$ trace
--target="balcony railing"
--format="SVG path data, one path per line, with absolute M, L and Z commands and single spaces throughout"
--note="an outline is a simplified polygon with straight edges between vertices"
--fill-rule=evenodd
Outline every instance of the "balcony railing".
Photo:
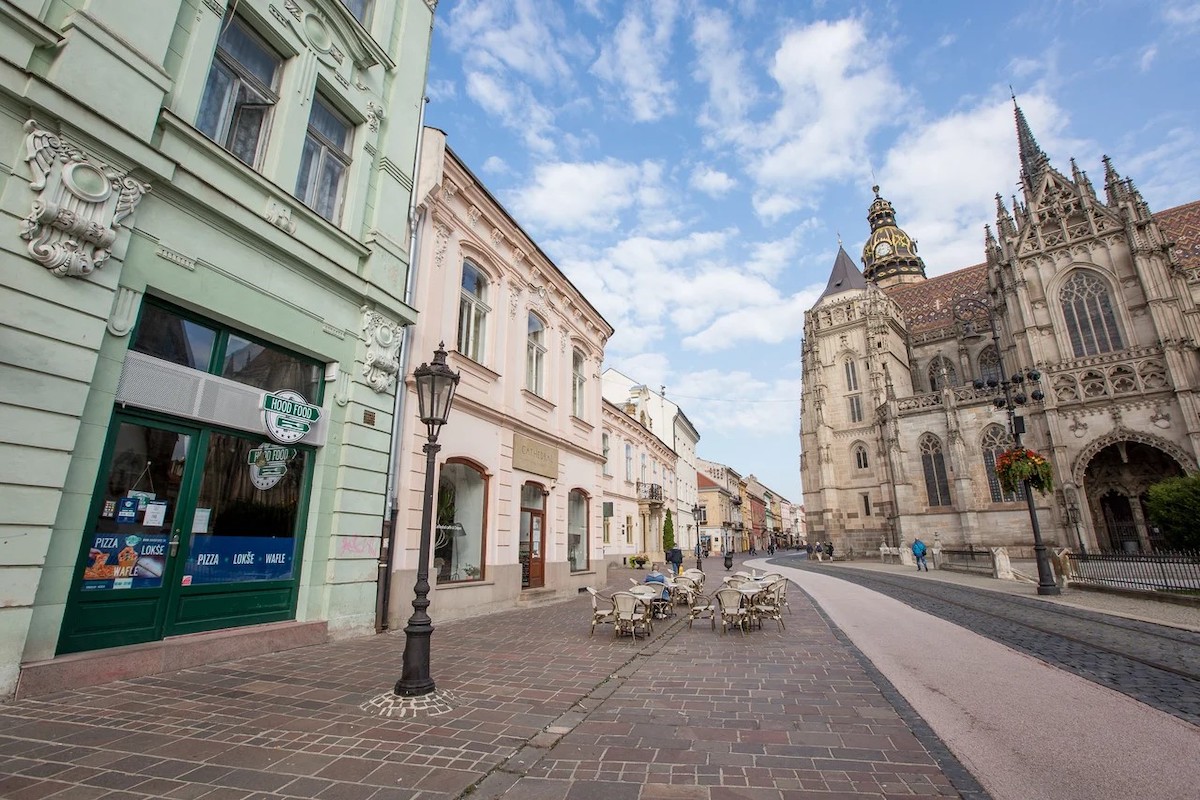
M 638 482 L 637 486 L 638 496 L 639 500 L 662 503 L 663 499 L 662 485 L 658 484 L 646 483 Z

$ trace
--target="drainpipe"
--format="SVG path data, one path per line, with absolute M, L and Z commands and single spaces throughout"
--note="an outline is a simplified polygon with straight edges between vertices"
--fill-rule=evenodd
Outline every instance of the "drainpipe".
M 403 330 L 393 412 L 385 498 L 385 508 L 381 533 L 380 553 L 377 565 L 377 594 L 375 628 L 377 634 L 388 630 L 388 611 L 391 577 L 391 554 L 394 550 L 398 517 L 397 477 L 398 467 L 398 454 L 403 428 L 404 399 L 406 394 L 405 377 L 408 373 L 412 334 L 412 326 L 406 326 Z M 419 182 L 419 170 L 423 141 L 425 109 L 429 98 L 423 96 L 419 113 L 417 141 L 413 164 L 413 182 L 408 213 L 410 228 L 409 266 L 403 301 L 411 307 L 415 290 L 415 279 L 419 258 L 419 226 L 424 212 L 418 213 L 416 207 Z

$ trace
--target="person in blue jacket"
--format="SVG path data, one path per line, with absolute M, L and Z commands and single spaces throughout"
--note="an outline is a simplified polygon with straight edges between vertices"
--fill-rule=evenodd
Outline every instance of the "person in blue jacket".
M 912 551 L 916 561 L 918 572 L 923 568 L 928 573 L 928 567 L 926 558 L 927 550 L 926 544 L 918 537 L 913 542 L 912 547 Z

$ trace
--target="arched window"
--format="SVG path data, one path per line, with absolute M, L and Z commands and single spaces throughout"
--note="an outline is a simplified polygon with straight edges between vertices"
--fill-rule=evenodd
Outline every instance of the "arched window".
M 857 443 L 852 447 L 853 458 L 856 469 L 865 470 L 869 468 L 869 461 L 867 448 L 863 443 Z
M 470 262 L 464 262 L 463 266 L 458 327 L 458 351 L 463 355 L 479 363 L 483 363 L 485 356 L 486 328 L 489 311 L 488 294 L 489 281 L 485 274 Z
M 582 352 L 577 349 L 573 349 L 572 354 L 572 413 L 575 417 L 583 419 L 585 415 L 585 390 L 586 380 L 584 370 L 584 357 Z
M 586 570 L 589 565 L 588 524 L 588 496 L 581 489 L 571 489 L 568 498 L 568 559 L 570 571 L 575 572 Z
M 1003 493 L 996 472 L 996 463 L 999 456 L 1012 445 L 1012 438 L 1002 426 L 994 424 L 985 429 L 981 438 L 981 446 L 992 502 L 1011 502 L 1024 499 L 1023 490 L 1019 488 L 1016 493 Z
M 995 345 L 989 345 L 980 352 L 978 360 L 978 370 L 979 378 L 985 382 L 992 380 L 999 382 L 1002 378 L 1002 373 L 999 355 Z
M 1060 291 L 1060 300 L 1068 333 L 1075 357 L 1080 357 L 1116 351 L 1123 348 L 1122 338 L 1113 309 L 1108 284 L 1096 274 L 1086 271 L 1079 271 L 1066 282 Z
M 483 580 L 484 574 L 487 486 L 484 472 L 473 464 L 461 461 L 450 460 L 441 467 L 437 500 L 437 519 L 434 541 L 434 562 L 437 582 Z
M 942 388 L 943 384 L 950 387 L 959 385 L 957 373 L 953 363 L 949 359 L 939 355 L 932 360 L 928 369 L 929 386 L 932 391 L 936 391 Z
M 856 365 L 854 361 L 848 359 L 845 364 L 846 391 L 858 391 L 859 387 Z
M 546 336 L 544 323 L 534 314 L 530 313 L 528 319 L 527 349 L 526 382 L 525 389 L 539 396 L 543 396 L 545 355 L 546 351 Z
M 919 439 L 919 447 L 926 486 L 929 506 L 949 506 L 951 502 L 947 476 L 941 442 L 936 435 L 926 433 Z

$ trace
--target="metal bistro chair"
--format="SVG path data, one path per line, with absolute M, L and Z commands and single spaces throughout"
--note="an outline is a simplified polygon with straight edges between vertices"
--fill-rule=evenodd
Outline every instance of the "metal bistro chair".
M 785 626 L 781 615 L 782 607 L 780 597 L 785 581 L 779 581 L 755 597 L 752 609 L 753 616 L 761 626 L 763 619 L 771 619 L 776 621 L 782 630 Z
M 735 588 L 726 586 L 716 591 L 715 596 L 719 610 L 722 634 L 726 633 L 729 627 L 736 624 L 744 635 L 748 619 L 747 610 L 743 603 L 743 595 Z
M 675 583 L 673 597 L 677 602 L 682 602 L 690 605 L 693 596 L 700 592 L 700 587 L 695 581 L 686 576 L 680 576 L 675 579 Z
M 704 595 L 697 591 L 691 595 L 687 620 L 689 629 L 694 621 L 706 617 L 710 619 L 711 629 L 716 630 L 717 606 L 712 597 Z
M 592 608 L 591 628 L 588 636 L 593 636 L 595 627 L 599 624 L 613 624 L 615 616 L 615 609 L 611 600 L 612 599 L 601 597 L 593 587 L 585 587 L 591 596 Z M 600 603 L 606 603 L 608 607 L 603 607 Z
M 702 570 L 691 568 L 683 571 L 683 576 L 691 579 L 701 588 L 704 586 L 705 574 Z
M 781 607 L 787 610 L 789 614 L 791 613 L 787 598 L 787 591 L 789 583 L 788 579 L 783 579 L 776 582 L 772 588 L 776 589 L 778 594 L 778 602 Z
M 624 633 L 628 633 L 636 640 L 639 630 L 646 635 L 650 635 L 649 602 L 637 595 L 627 592 L 618 592 L 613 594 L 611 599 L 614 607 L 614 638 Z

